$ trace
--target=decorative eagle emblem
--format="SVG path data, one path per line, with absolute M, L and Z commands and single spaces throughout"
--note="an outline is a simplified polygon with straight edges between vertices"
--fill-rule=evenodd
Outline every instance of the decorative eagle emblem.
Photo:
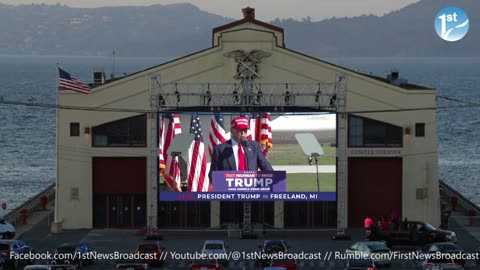
M 271 56 L 271 53 L 260 50 L 255 49 L 248 52 L 244 50 L 235 50 L 224 54 L 224 56 L 230 58 L 234 58 L 236 63 L 238 63 L 236 69 L 236 74 L 233 78 L 244 80 L 252 80 L 255 78 L 260 77 L 258 73 L 259 72 L 258 65 L 264 57 L 265 58 Z

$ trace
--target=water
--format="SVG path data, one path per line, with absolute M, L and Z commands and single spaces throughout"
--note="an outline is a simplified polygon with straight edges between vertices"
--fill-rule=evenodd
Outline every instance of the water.
M 6 105 L 0 105 L 0 202 L 7 202 L 9 210 L 14 208 L 46 186 L 55 181 L 55 110 L 51 109 Z M 407 78 L 409 82 L 436 88 L 438 95 L 480 104 L 480 97 L 478 89 L 480 84 L 480 58 L 337 58 L 325 60 L 341 66 L 385 77 L 393 68 L 399 71 L 401 77 Z M 474 136 L 480 133 L 480 107 L 442 109 L 437 111 L 437 124 L 438 132 L 440 177 L 474 202 L 480 204 L 479 190 L 480 160 L 480 140 Z M 104 66 L 107 73 L 111 73 L 112 59 L 105 57 L 18 56 L 0 56 L 0 98 L 15 100 L 51 103 L 56 103 L 56 63 L 83 81 L 91 81 L 94 68 Z M 171 59 L 159 58 L 115 58 L 115 71 L 120 74 L 136 72 L 156 65 Z M 440 106 L 460 104 L 439 98 L 436 104 Z
M 480 68 L 480 58 L 357 58 L 353 59 L 328 59 L 339 65 L 385 77 L 393 68 L 400 72 L 400 77 L 407 78 L 409 82 L 435 88 L 437 92 L 437 106 L 456 106 L 465 104 L 446 100 L 438 97 L 447 97 L 476 104 L 479 106 L 468 108 L 453 108 L 437 110 L 437 125 L 440 178 L 476 204 L 480 206 L 480 190 L 478 186 L 480 182 L 480 139 L 476 136 L 480 135 Z
M 55 131 L 56 127 L 55 110 L 51 109 L 6 105 L 0 105 L 0 202 L 6 202 L 9 210 L 14 208 L 50 184 L 55 182 Z M 49 56 L 0 56 L 0 99 L 29 101 L 52 104 L 56 103 L 56 67 L 57 63 L 79 79 L 86 82 L 92 81 L 94 69 L 103 66 L 110 74 L 113 59 L 106 57 L 71 57 Z M 115 60 L 115 69 L 119 74 L 136 72 L 159 64 L 168 60 L 164 58 L 120 58 Z

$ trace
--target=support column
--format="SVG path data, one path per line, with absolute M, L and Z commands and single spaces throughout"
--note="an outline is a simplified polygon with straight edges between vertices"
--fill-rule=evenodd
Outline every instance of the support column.
M 160 79 L 159 75 L 151 75 L 148 82 L 150 91 L 150 113 L 148 113 L 148 120 L 150 128 L 149 136 L 149 142 L 148 146 L 150 150 L 150 154 L 148 162 L 149 164 L 149 170 L 150 174 L 147 178 L 147 213 L 148 217 L 147 224 L 148 228 L 150 229 L 146 231 L 153 235 L 157 235 L 158 209 L 158 198 L 159 194 L 158 189 L 159 180 L 158 159 L 158 155 L 159 151 L 158 146 L 158 121 L 159 99 L 159 93 Z
M 221 224 L 220 223 L 220 201 L 211 201 L 210 204 L 210 227 L 213 228 L 219 228 Z
M 337 74 L 336 79 L 337 125 L 337 200 L 337 236 L 335 237 L 341 238 L 345 237 L 345 230 L 348 225 L 348 211 L 347 207 L 348 197 L 348 161 L 347 152 L 348 118 L 346 100 L 347 96 L 346 89 L 346 82 L 347 78 L 345 74 Z
M 274 224 L 273 224 L 275 228 L 279 228 L 283 229 L 285 225 L 284 222 L 284 201 L 274 201 Z

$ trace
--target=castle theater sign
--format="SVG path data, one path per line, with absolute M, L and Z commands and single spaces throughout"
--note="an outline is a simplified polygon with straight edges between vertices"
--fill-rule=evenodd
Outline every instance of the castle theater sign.
M 403 150 L 400 148 L 391 148 L 387 149 L 383 148 L 367 148 L 369 149 L 363 148 L 353 148 L 348 149 L 348 156 L 353 157 L 401 157 L 403 154 Z

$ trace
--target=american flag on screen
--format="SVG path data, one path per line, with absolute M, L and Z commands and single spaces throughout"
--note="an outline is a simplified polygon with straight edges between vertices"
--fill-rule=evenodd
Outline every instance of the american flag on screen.
M 213 150 L 215 146 L 225 142 L 227 138 L 225 130 L 224 121 L 224 119 L 221 113 L 216 113 L 212 116 L 211 120 L 209 138 L 209 143 L 208 148 L 210 156 L 211 158 L 212 156 Z
M 262 148 L 263 153 L 266 158 L 268 156 L 268 152 L 272 147 L 272 133 L 270 124 L 271 120 L 271 118 L 270 113 L 262 113 L 261 117 L 260 118 L 260 135 L 259 140 L 258 140 Z
M 197 192 L 206 192 L 212 190 L 210 182 L 207 173 L 207 162 L 202 130 L 200 119 L 197 113 L 193 113 L 191 118 L 190 133 L 194 134 L 195 136 L 189 148 L 188 155 L 189 153 L 188 174 L 188 191 Z
M 173 190 L 177 191 L 181 191 L 181 187 L 180 168 L 178 164 L 178 157 L 173 157 L 168 154 L 168 150 L 172 142 L 176 135 L 181 133 L 181 126 L 180 119 L 178 114 L 171 113 L 167 113 L 162 115 L 160 122 L 159 143 L 159 162 L 160 172 L 164 177 L 166 184 Z
M 90 92 L 91 87 L 89 85 L 82 82 L 77 79 L 64 70 L 60 68 L 58 68 L 58 89 L 61 90 L 70 90 L 78 92 L 85 94 L 89 94 Z

